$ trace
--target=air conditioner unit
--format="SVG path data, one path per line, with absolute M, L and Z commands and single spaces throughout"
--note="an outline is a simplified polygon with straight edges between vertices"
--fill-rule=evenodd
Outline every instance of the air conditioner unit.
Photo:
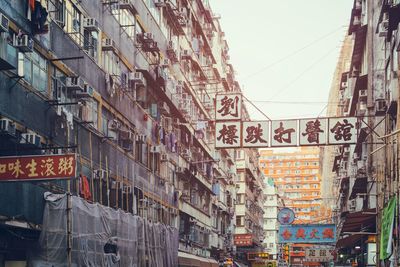
M 143 74 L 143 73 L 136 71 L 135 72 L 131 72 L 128 74 L 128 78 L 129 82 L 133 82 L 135 84 L 139 84 L 143 85 L 145 84 L 145 80 Z
M 384 99 L 377 99 L 375 103 L 375 114 L 378 115 L 384 115 L 386 112 L 387 107 L 386 100 Z
M 170 109 L 167 103 L 165 102 L 161 102 L 163 103 L 159 104 L 159 110 L 161 113 L 168 114 L 170 113 Z
M 0 119 L 0 132 L 2 133 L 6 133 L 10 135 L 15 136 L 16 130 L 15 125 L 11 120 L 4 118 L 2 119 Z
M 155 6 L 161 8 L 161 7 L 165 7 L 166 5 L 165 1 L 163 0 L 154 0 L 154 2 Z
M 165 162 L 169 161 L 168 154 L 164 153 L 162 154 L 161 155 L 161 160 L 160 158 L 161 162 Z
M 153 153 L 160 153 L 161 149 L 159 145 L 155 146 L 151 146 L 150 152 Z
M 114 120 L 109 121 L 108 127 L 110 130 L 114 130 L 115 131 L 120 129 L 121 127 L 121 123 L 116 119 L 112 119 Z
M 28 36 L 28 35 L 25 34 L 19 37 L 18 37 L 15 35 L 14 34 L 13 46 L 17 48 L 22 52 L 26 53 L 28 52 L 32 52 L 33 50 L 34 43 L 33 39 Z
M 137 134 L 139 135 L 136 135 L 136 139 L 134 139 L 138 142 L 142 142 L 142 143 L 146 142 L 146 135 L 141 134 Z
M 108 174 L 106 170 L 102 169 L 97 169 L 93 171 L 93 178 L 95 179 L 102 180 L 106 180 L 107 178 L 107 174 Z
M 0 13 L 0 32 L 8 32 L 9 30 L 9 20 L 4 14 Z
M 98 21 L 94 18 L 85 18 L 83 23 L 83 27 L 85 30 L 92 31 L 99 31 L 99 25 Z
M 130 186 L 126 186 L 124 185 L 122 189 L 124 190 L 122 190 L 124 194 L 125 193 L 131 193 L 132 191 L 132 187 Z
M 359 98 L 363 98 L 363 99 L 367 97 L 367 90 L 359 90 Z
M 116 50 L 116 46 L 114 40 L 113 40 L 110 38 L 104 38 L 102 41 L 102 50 L 105 51 L 114 51 Z
M 163 67 L 168 67 L 171 63 L 169 59 L 163 59 L 160 65 Z
M 191 158 L 191 151 L 188 149 L 183 149 L 182 153 L 182 157 L 187 158 Z
M 177 167 L 176 169 L 176 173 L 184 173 L 184 168 L 182 167 Z
M 348 87 L 348 82 L 346 81 L 347 82 L 342 82 L 341 85 L 341 89 L 344 89 Z
M 190 50 L 186 49 L 185 48 L 182 52 L 181 57 L 182 60 L 186 59 L 190 59 L 192 58 L 192 54 Z
M 84 81 L 81 77 L 77 76 L 79 77 L 66 77 L 65 80 L 65 88 L 73 90 L 79 90 L 83 91 L 84 89 L 85 82 Z
M 21 138 L 20 143 L 23 144 L 31 144 L 36 146 L 39 147 L 41 146 L 40 136 L 36 134 L 28 133 L 23 133 L 22 135 L 21 133 Z
M 359 26 L 361 23 L 360 17 L 358 16 L 354 16 L 353 22 L 353 26 Z
M 76 92 L 76 97 L 79 98 L 86 98 L 93 97 L 94 93 L 94 91 L 93 87 L 87 84 L 84 84 L 83 90 L 81 91 Z
M 350 210 L 354 210 L 356 207 L 356 199 L 352 199 L 354 200 L 350 200 L 349 203 L 349 208 Z
M 143 33 L 143 38 L 144 42 L 150 43 L 154 41 L 154 34 L 150 32 L 147 32 Z

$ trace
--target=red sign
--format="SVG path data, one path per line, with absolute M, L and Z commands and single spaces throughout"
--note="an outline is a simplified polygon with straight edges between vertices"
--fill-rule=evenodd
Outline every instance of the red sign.
M 36 180 L 61 179 L 71 178 L 76 176 L 76 158 L 75 154 L 64 154 L 62 155 L 40 155 L 20 156 L 0 157 L 0 181 Z
M 234 235 L 234 244 L 239 247 L 244 246 L 251 246 L 253 245 L 253 241 L 252 236 L 251 234 L 236 234 L 238 235 Z

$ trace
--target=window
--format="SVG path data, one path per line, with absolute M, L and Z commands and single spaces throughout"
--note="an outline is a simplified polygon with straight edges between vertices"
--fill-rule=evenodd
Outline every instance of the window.
M 24 77 L 25 81 L 32 85 L 35 89 L 44 94 L 47 94 L 48 74 L 48 69 L 47 60 L 35 51 L 31 53 L 25 53 L 24 56 L 25 57 L 24 62 Z
M 245 198 L 245 195 L 243 194 L 237 194 L 237 203 L 240 204 L 244 204 L 245 200 L 244 202 Z

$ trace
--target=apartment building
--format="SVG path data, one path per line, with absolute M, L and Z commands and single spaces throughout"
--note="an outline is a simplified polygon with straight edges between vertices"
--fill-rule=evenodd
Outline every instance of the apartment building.
M 352 146 L 341 146 L 336 150 L 332 169 L 336 172 L 339 191 L 336 196 L 338 239 L 337 246 L 340 256 L 338 260 L 339 264 L 352 263 L 360 266 L 390 264 L 398 264 L 398 252 L 399 242 L 394 240 L 390 245 L 384 243 L 380 244 L 380 240 L 391 239 L 391 226 L 383 227 L 383 222 L 388 219 L 388 210 L 384 214 L 383 209 L 392 203 L 399 191 L 398 180 L 398 161 L 398 144 L 393 142 L 398 132 L 398 118 L 399 76 L 398 48 L 399 42 L 398 25 L 400 21 L 399 12 L 400 5 L 399 1 L 381 1 L 355 0 L 349 18 L 348 37 L 352 45 L 351 53 L 346 58 L 349 63 L 342 73 L 339 85 L 335 88 L 339 93 L 338 101 L 340 104 L 337 112 L 337 116 L 358 116 L 360 124 L 357 144 Z M 398 204 L 390 205 L 392 211 L 398 208 Z M 393 263 L 389 263 L 391 254 Z
M 278 239 L 279 223 L 277 219 L 279 210 L 284 207 L 284 204 L 278 193 L 278 191 L 272 178 L 267 178 L 269 179 L 265 179 L 264 196 L 264 214 L 263 218 L 264 220 L 264 224 L 263 228 L 265 237 L 263 243 L 264 251 L 270 254 L 273 259 L 278 259 L 279 254 L 280 250 L 278 243 Z
M 240 155 L 243 161 L 241 174 L 237 175 L 234 159 L 239 160 L 232 150 L 215 150 L 214 145 L 214 100 L 217 92 L 240 91 L 229 57 L 227 42 L 218 20 L 213 14 L 207 1 L 163 0 L 123 0 L 109 1 L 42 0 L 38 1 L 0 1 L 0 155 L 4 157 L 21 156 L 32 158 L 31 166 L 18 166 L 17 161 L 8 169 L 15 175 L 17 165 L 24 173 L 33 170 L 36 156 L 74 155 L 76 174 L 66 179 L 62 176 L 44 182 L 38 174 L 38 180 L 1 183 L 0 265 L 27 263 L 38 266 L 45 264 L 59 264 L 105 266 L 108 260 L 115 260 L 122 266 L 217 266 L 217 260 L 235 254 L 234 234 L 251 232 L 258 243 L 262 232 L 262 175 L 248 160 L 247 152 Z M 253 216 L 246 222 L 243 214 L 235 219 L 236 178 L 244 182 L 243 189 L 252 194 L 251 205 L 246 205 L 245 212 Z M 235 229 L 238 220 L 240 228 Z
M 263 252 L 263 247 L 262 243 L 264 238 L 263 223 L 263 219 L 264 211 L 263 207 L 264 199 L 263 191 L 265 186 L 264 183 L 264 176 L 258 165 L 258 159 L 259 155 L 257 149 L 236 149 L 235 155 L 235 159 L 237 171 L 235 216 L 236 214 L 236 225 L 234 239 L 234 243 L 236 246 L 238 258 L 244 262 L 249 264 L 247 256 L 249 252 Z
M 286 207 L 290 208 L 295 212 L 296 216 L 295 223 L 308 223 L 317 222 L 324 219 L 326 214 L 321 208 L 321 180 L 319 172 L 319 148 L 300 148 L 287 152 L 281 152 L 277 150 L 260 150 L 260 165 L 266 177 L 273 179 L 278 191 L 278 193 L 283 200 Z

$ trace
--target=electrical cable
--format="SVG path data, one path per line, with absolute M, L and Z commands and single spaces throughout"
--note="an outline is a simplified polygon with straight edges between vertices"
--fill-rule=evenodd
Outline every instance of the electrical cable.
M 265 71 L 266 70 L 280 63 L 293 56 L 319 42 L 332 35 L 344 27 L 342 26 L 332 31 L 325 35 L 320 37 L 297 50 L 287 55 L 260 69 L 259 70 L 248 75 L 243 78 L 245 80 Z
M 286 86 L 282 88 L 274 95 L 269 99 L 271 100 L 285 91 L 289 88 L 305 74 L 317 65 L 331 53 L 336 50 L 336 47 L 334 47 L 334 48 L 328 51 L 329 52 L 323 55 L 323 56 L 319 58 L 315 61 L 307 68 L 303 71 L 297 76 L 289 82 Z

